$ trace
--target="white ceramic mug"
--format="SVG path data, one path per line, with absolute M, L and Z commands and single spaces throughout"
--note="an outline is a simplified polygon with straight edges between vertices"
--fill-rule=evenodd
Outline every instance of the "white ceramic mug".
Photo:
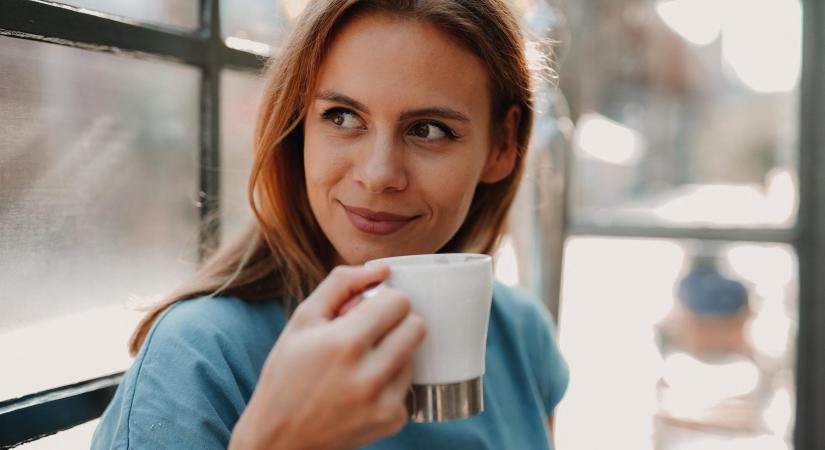
M 483 392 L 481 382 L 484 370 L 487 331 L 492 299 L 493 274 L 491 257 L 483 254 L 458 253 L 414 255 L 384 258 L 370 261 L 365 265 L 386 265 L 390 267 L 390 275 L 376 290 L 384 286 L 390 286 L 404 292 L 410 299 L 412 311 L 421 317 L 426 325 L 427 335 L 413 356 L 413 392 L 419 386 L 423 396 L 433 403 L 456 403 L 457 407 L 441 411 L 428 411 L 423 398 L 419 398 L 418 414 L 411 413 L 411 419 L 424 422 L 447 420 L 466 417 L 483 411 Z M 444 397 L 435 400 L 434 395 Z

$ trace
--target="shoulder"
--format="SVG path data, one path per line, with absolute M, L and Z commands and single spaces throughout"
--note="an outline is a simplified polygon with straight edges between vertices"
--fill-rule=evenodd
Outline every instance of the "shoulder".
M 146 346 L 169 340 L 203 342 L 201 338 L 208 337 L 213 340 L 217 338 L 230 338 L 234 340 L 243 340 L 247 338 L 260 339 L 265 336 L 276 338 L 287 319 L 279 303 L 275 301 L 261 302 L 250 302 L 232 297 L 201 297 L 177 302 L 161 315 L 147 339 Z
M 204 361 L 213 367 L 219 365 L 235 373 L 242 372 L 251 381 L 257 378 L 257 373 L 285 325 L 287 319 L 278 301 L 250 302 L 230 297 L 203 297 L 178 302 L 161 315 L 150 332 L 137 358 L 140 365 L 173 366 L 179 369 L 186 369 L 180 363 L 184 361 L 194 369 Z
M 157 368 L 163 371 L 178 371 L 181 378 L 207 375 L 201 366 L 208 365 L 214 372 L 213 377 L 226 377 L 230 375 L 236 378 L 235 382 L 254 385 L 259 370 L 286 323 L 285 315 L 278 301 L 251 302 L 231 297 L 202 297 L 181 301 L 173 305 L 158 318 L 137 357 L 136 364 L 145 367 L 139 371 L 144 374 L 146 366 Z
M 178 302 L 162 314 L 153 327 L 131 368 L 127 371 L 112 401 L 103 415 L 93 438 L 93 448 L 226 448 L 232 429 L 253 391 L 262 365 L 285 323 L 285 317 L 277 302 L 251 303 L 236 298 L 205 297 Z
M 548 309 L 541 301 L 525 292 L 499 283 L 494 284 L 493 315 L 498 317 L 511 334 L 516 337 L 515 341 L 520 350 L 525 356 L 525 364 L 529 366 L 536 381 L 546 412 L 551 414 L 566 391 L 569 380 L 569 369 L 557 343 L 554 321 Z
M 273 320 L 280 321 L 284 318 L 282 308 L 277 301 L 252 302 L 233 297 L 201 297 L 192 299 L 180 301 L 170 307 L 158 321 L 165 322 L 166 326 L 183 328 L 200 327 L 220 328 L 244 325 L 258 325 L 269 323 Z
M 536 346 L 545 347 L 549 344 L 556 347 L 556 329 L 555 322 L 548 308 L 536 297 L 520 289 L 512 287 L 496 282 L 494 286 L 492 315 L 511 333 L 519 337 L 518 341 L 523 345 L 527 345 L 530 351 L 537 351 Z
M 539 324 L 553 329 L 553 319 L 547 307 L 538 299 L 524 291 L 516 288 L 505 285 L 499 282 L 495 282 L 493 293 L 493 308 L 508 322 L 520 329 L 524 329 L 525 326 L 535 326 Z
M 149 368 L 155 368 L 160 373 L 176 372 L 181 379 L 194 378 L 211 379 L 226 378 L 222 380 L 242 384 L 249 390 L 254 387 L 259 370 L 286 323 L 285 315 L 278 301 L 251 302 L 231 297 L 201 297 L 176 303 L 161 315 L 149 333 L 136 361 L 140 378 L 147 378 Z M 202 366 L 209 366 L 208 371 Z

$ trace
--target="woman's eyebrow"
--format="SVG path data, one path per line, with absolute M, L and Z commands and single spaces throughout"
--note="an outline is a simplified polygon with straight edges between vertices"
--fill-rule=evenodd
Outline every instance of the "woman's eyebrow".
M 416 117 L 426 116 L 437 117 L 465 122 L 470 122 L 470 118 L 465 114 L 451 108 L 442 106 L 437 106 L 405 111 L 400 116 L 400 120 L 407 120 Z M 324 100 L 344 104 L 349 106 L 364 113 L 369 114 L 369 109 L 362 103 L 348 96 L 332 90 L 326 90 L 316 94 L 316 99 Z
M 331 90 L 323 91 L 316 95 L 316 99 L 326 100 L 328 101 L 345 104 L 351 107 L 364 113 L 368 114 L 369 112 L 368 108 L 364 105 L 356 100 L 343 94 Z
M 426 108 L 413 110 L 403 112 L 400 117 L 400 120 L 407 120 L 415 117 L 426 116 L 431 116 L 461 121 L 464 122 L 471 122 L 468 116 L 451 108 L 445 107 L 430 107 Z

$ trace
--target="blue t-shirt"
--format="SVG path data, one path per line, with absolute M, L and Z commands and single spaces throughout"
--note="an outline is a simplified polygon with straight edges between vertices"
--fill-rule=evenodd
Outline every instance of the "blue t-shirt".
M 248 302 L 234 298 L 214 297 L 178 302 L 160 317 L 103 415 L 93 438 L 92 449 L 201 449 L 226 449 L 233 429 L 251 396 L 265 360 L 287 320 L 278 302 Z M 568 381 L 568 369 L 557 347 L 550 315 L 542 304 L 515 290 L 496 283 L 494 291 L 488 334 L 484 380 L 484 413 L 468 419 L 428 424 L 408 423 L 398 434 L 376 441 L 364 448 L 372 450 L 407 449 L 549 449 L 546 422 L 565 391 Z

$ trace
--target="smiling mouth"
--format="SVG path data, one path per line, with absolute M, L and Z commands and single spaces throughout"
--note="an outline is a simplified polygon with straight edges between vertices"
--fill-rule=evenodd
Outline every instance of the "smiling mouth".
M 339 202 L 343 208 L 349 220 L 355 228 L 364 233 L 379 235 L 387 235 L 398 231 L 406 226 L 419 217 L 418 215 L 408 216 L 379 211 L 374 211 L 367 209 L 348 206 Z

